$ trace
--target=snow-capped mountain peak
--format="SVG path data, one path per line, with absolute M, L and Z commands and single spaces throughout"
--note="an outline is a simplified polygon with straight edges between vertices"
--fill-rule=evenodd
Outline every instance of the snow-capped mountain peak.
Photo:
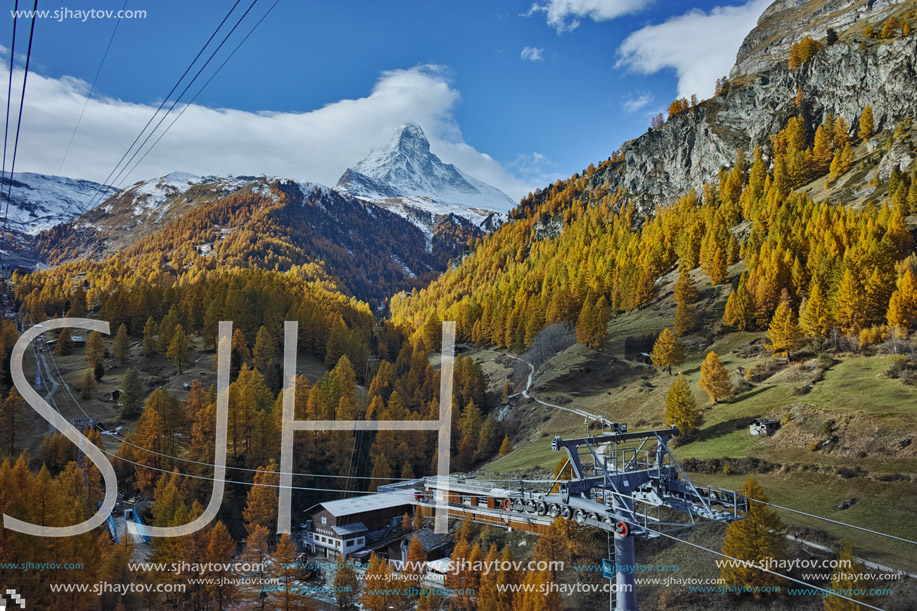
M 425 197 L 440 203 L 470 209 L 482 209 L 490 211 L 506 211 L 516 203 L 501 191 L 464 173 L 453 165 L 445 163 L 431 151 L 429 142 L 420 126 L 414 123 L 406 123 L 398 128 L 388 146 L 383 149 L 374 151 L 352 168 L 346 171 L 338 182 L 337 187 L 353 195 L 375 200 L 402 197 Z
M 400 126 L 387 146 L 373 152 L 342 175 L 337 184 L 337 189 L 371 201 L 413 221 L 426 231 L 431 231 L 436 219 L 450 214 L 462 217 L 487 230 L 500 223 L 502 213 L 514 206 L 515 202 L 501 191 L 465 173 L 454 165 L 445 163 L 431 150 L 430 144 L 420 126 L 410 122 Z

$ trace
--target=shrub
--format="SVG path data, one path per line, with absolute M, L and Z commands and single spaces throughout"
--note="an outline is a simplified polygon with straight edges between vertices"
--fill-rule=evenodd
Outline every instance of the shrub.
M 901 376 L 901 380 L 905 385 L 912 386 L 917 386 L 917 371 L 909 370 L 905 374 Z
M 899 378 L 906 369 L 910 359 L 905 355 L 896 354 L 888 357 L 889 366 L 884 373 L 888 377 L 894 379 Z

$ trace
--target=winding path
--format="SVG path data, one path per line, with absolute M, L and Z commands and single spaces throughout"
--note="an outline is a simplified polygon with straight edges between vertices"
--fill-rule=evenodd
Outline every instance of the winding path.
M 522 391 L 510 396 L 515 396 L 519 395 L 532 400 L 544 406 L 569 412 L 583 417 L 586 419 L 606 423 L 608 422 L 606 418 L 581 410 L 573 408 L 565 407 L 547 402 L 537 398 L 529 393 L 531 387 L 533 383 L 533 377 L 535 373 L 535 368 L 533 364 L 521 358 L 508 353 L 504 353 L 487 349 L 487 351 L 514 359 L 526 364 L 529 368 L 529 372 L 526 383 L 526 387 Z

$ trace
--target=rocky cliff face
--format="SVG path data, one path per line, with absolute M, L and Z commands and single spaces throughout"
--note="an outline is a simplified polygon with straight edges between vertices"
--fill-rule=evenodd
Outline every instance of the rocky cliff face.
M 881 21 L 909 2 L 901 0 L 778 0 L 767 8 L 760 18 L 757 26 L 749 33 L 738 52 L 736 64 L 731 73 L 731 78 L 752 75 L 767 69 L 774 63 L 788 59 L 790 45 L 806 36 L 823 41 L 829 28 L 839 32 L 846 30 L 861 20 Z
M 880 41 L 867 39 L 857 34 L 848 34 L 831 46 L 826 46 L 806 65 L 796 70 L 789 70 L 785 54 L 776 60 L 767 58 L 773 55 L 747 50 L 739 55 L 740 70 L 755 69 L 755 74 L 745 76 L 729 88 L 726 94 L 706 101 L 669 119 L 660 129 L 650 131 L 622 147 L 623 160 L 614 162 L 592 175 L 591 182 L 596 188 L 607 182 L 611 189 L 624 188 L 640 214 L 649 214 L 656 205 L 662 205 L 693 188 L 699 190 L 718 173 L 719 167 L 733 164 L 738 147 L 750 152 L 757 144 L 768 148 L 768 136 L 783 128 L 788 118 L 798 113 L 795 100 L 799 87 L 803 91 L 807 121 L 811 127 L 820 123 L 827 112 L 844 118 L 854 127 L 865 105 L 872 104 L 878 129 L 893 128 L 898 121 L 917 114 L 917 35 Z M 792 5 L 798 9 L 811 9 L 808 14 L 819 15 L 817 7 L 849 5 L 849 15 L 869 4 L 860 1 L 782 0 L 770 7 L 742 49 L 759 49 L 763 43 L 754 43 L 787 16 L 778 9 Z M 891 4 L 886 0 L 874 0 L 875 12 L 868 12 L 870 23 L 878 21 Z M 809 26 L 799 22 L 796 30 L 803 33 Z M 786 39 L 797 40 L 794 34 Z

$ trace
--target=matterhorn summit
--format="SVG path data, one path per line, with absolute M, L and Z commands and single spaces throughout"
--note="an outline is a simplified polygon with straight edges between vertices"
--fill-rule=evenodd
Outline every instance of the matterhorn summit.
M 454 165 L 445 163 L 431 151 L 429 142 L 420 126 L 414 123 L 405 123 L 398 128 L 389 144 L 383 149 L 374 151 L 353 167 L 345 171 L 337 183 L 337 188 L 351 195 L 370 200 L 408 218 L 427 226 L 438 217 L 451 214 L 468 220 L 481 227 L 488 229 L 502 221 L 502 213 L 513 207 L 516 203 L 503 192 L 465 173 Z

